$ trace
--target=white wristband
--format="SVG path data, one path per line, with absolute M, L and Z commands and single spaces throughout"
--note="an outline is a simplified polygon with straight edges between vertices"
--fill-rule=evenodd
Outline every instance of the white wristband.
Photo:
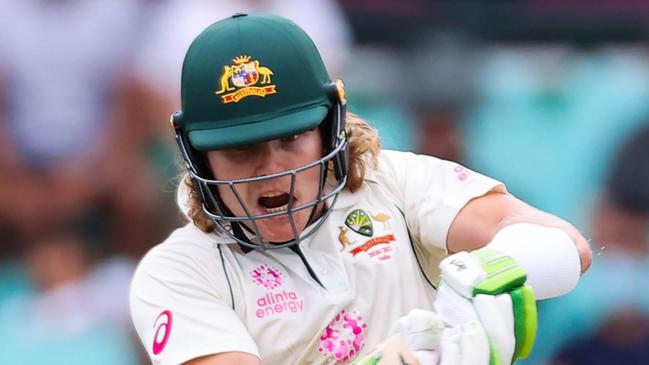
M 518 223 L 507 226 L 496 233 L 493 239 L 486 247 L 497 249 L 515 259 L 527 274 L 527 284 L 533 288 L 536 299 L 546 299 L 566 294 L 576 286 L 580 276 L 580 258 L 574 242 L 563 230 L 556 228 L 551 228 L 529 223 Z

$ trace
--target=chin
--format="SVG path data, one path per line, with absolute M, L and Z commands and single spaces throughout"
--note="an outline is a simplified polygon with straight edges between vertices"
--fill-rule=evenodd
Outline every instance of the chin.
M 288 217 L 281 217 L 266 219 L 259 221 L 258 225 L 264 240 L 271 242 L 276 242 L 280 243 L 292 240 L 296 238 L 291 227 Z M 300 217 L 296 217 L 296 226 L 299 235 L 303 230 L 304 222 Z

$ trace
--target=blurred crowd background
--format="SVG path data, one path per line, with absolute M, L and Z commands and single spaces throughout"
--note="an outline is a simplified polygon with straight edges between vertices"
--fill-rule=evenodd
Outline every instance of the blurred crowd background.
M 591 239 L 595 263 L 578 288 L 568 296 L 539 303 L 539 335 L 533 356 L 522 364 L 649 364 L 649 2 L 637 0 L 525 0 L 521 1 L 329 0 L 0 0 L 0 364 L 133 365 L 148 363 L 131 327 L 127 299 L 130 277 L 139 258 L 183 221 L 175 208 L 174 192 L 178 172 L 168 115 L 179 107 L 180 67 L 189 42 L 207 25 L 237 12 L 272 12 L 291 18 L 314 38 L 333 77 L 345 79 L 351 109 L 378 128 L 385 148 L 417 151 L 456 161 L 505 182 L 512 193 L 538 207 L 571 221 Z

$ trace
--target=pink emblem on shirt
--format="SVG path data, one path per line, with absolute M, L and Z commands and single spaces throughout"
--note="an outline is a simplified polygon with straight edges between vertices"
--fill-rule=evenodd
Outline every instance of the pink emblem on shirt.
M 319 352 L 326 356 L 333 356 L 337 361 L 342 362 L 354 359 L 365 343 L 365 337 L 363 333 L 367 326 L 362 317 L 354 311 L 346 314 L 344 308 L 329 324 L 325 329 L 320 337 L 321 341 Z
M 470 170 L 460 165 L 458 165 L 454 168 L 454 172 L 455 172 L 458 179 L 458 180 L 463 181 L 473 174 L 473 171 Z
M 283 281 L 281 272 L 273 267 L 262 264 L 256 268 L 252 270 L 253 282 L 263 286 L 267 289 L 271 290 L 281 285 Z
M 154 323 L 154 328 L 157 327 L 154 335 L 153 344 L 152 350 L 154 355 L 160 354 L 164 349 L 169 339 L 171 333 L 173 318 L 171 311 L 165 310 L 157 317 Z

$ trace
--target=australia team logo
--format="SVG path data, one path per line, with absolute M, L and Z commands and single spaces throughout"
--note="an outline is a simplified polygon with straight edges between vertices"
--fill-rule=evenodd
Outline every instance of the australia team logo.
M 364 210 L 360 209 L 356 209 L 347 215 L 345 222 L 345 225 L 357 233 L 367 237 L 372 237 L 373 233 L 373 226 L 372 221 L 369 216 Z
M 214 93 L 220 95 L 224 104 L 231 103 L 237 103 L 241 100 L 249 96 L 259 96 L 264 97 L 267 95 L 276 93 L 276 85 L 272 84 L 273 71 L 269 68 L 261 65 L 259 60 L 254 60 L 251 56 L 244 55 L 233 58 L 233 64 L 229 65 L 224 65 L 222 73 L 220 77 L 220 89 Z
M 379 211 L 375 212 L 361 209 L 355 209 L 348 214 L 344 222 L 346 227 L 339 226 L 339 231 L 338 240 L 341 245 L 341 251 L 347 250 L 354 256 L 364 253 L 370 257 L 379 261 L 385 261 L 390 260 L 393 256 L 393 247 L 392 243 L 396 241 L 396 237 L 392 231 L 390 221 L 392 220 L 390 215 Z M 350 230 L 359 235 L 355 239 L 349 231 Z

